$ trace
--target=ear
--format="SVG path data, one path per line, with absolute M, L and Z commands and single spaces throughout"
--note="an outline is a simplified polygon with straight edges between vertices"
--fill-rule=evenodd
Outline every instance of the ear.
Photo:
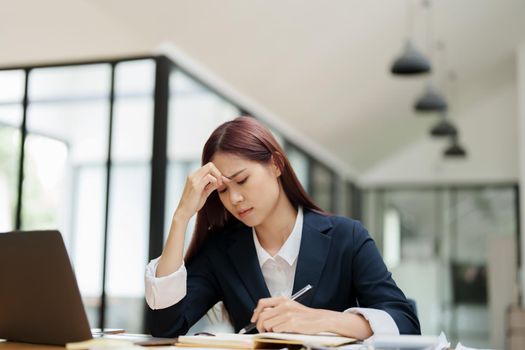
M 274 152 L 271 157 L 271 163 L 272 171 L 275 175 L 276 177 L 280 177 L 282 173 L 283 162 L 282 161 L 282 155 L 278 152 Z

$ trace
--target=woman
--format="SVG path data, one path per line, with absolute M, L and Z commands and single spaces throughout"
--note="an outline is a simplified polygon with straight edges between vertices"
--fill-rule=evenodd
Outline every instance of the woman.
M 324 213 L 304 191 L 283 151 L 266 127 L 252 117 L 240 117 L 219 126 L 211 135 L 204 147 L 202 157 L 203 166 L 188 177 L 180 202 L 173 216 L 170 232 L 161 257 L 151 261 L 146 270 L 146 299 L 153 312 L 151 331 L 153 335 L 172 337 L 183 334 L 215 304 L 222 299 L 236 331 L 255 321 L 258 331 L 293 332 L 312 334 L 326 331 L 363 340 L 375 333 L 392 334 L 420 334 L 419 321 L 404 296 L 391 277 L 374 243 L 363 226 L 357 221 Z M 197 213 L 197 221 L 191 243 L 184 259 L 183 252 L 185 233 L 189 219 Z M 299 303 L 288 299 L 292 294 L 309 283 L 315 288 Z

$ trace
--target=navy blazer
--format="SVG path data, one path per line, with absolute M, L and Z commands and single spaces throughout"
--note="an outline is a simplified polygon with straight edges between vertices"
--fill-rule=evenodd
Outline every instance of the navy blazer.
M 393 318 L 401 334 L 420 334 L 420 327 L 418 319 L 402 291 L 397 287 L 385 265 L 377 247 L 365 228 L 357 221 L 343 217 L 323 215 L 305 209 L 302 235 L 293 288 L 294 293 L 309 283 L 315 288 L 301 302 L 308 307 L 342 311 L 351 307 L 363 307 L 384 310 Z M 153 310 L 151 317 L 151 332 L 153 336 L 172 337 L 184 334 L 218 301 L 223 301 L 236 331 L 248 324 L 259 299 L 270 297 L 258 260 L 250 227 L 240 225 L 213 236 L 187 265 L 187 294 L 181 301 L 174 305 L 164 309 Z

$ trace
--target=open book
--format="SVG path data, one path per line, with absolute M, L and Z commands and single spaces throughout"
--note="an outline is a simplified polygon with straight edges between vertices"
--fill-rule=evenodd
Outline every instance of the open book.
M 218 333 L 213 336 L 207 335 L 183 336 L 179 336 L 176 345 L 178 347 L 210 347 L 236 349 L 259 349 L 280 348 L 285 347 L 292 348 L 296 347 L 299 348 L 304 345 L 327 346 L 334 347 L 352 343 L 357 339 L 333 335 L 309 335 L 286 333 L 262 333 L 250 335 L 242 334 L 222 333 Z

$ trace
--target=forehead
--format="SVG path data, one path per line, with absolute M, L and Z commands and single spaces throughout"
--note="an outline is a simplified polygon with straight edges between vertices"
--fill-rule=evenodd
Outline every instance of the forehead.
M 218 169 L 222 173 L 226 176 L 229 176 L 243 169 L 251 170 L 252 169 L 262 167 L 261 163 L 244 158 L 233 154 L 221 152 L 217 152 L 211 160 Z

